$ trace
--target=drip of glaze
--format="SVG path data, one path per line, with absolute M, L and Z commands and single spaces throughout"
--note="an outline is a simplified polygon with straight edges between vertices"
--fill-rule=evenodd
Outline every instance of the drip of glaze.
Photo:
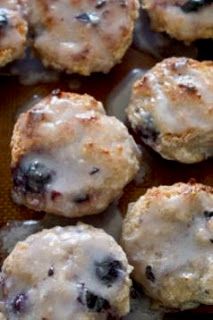
M 143 76 L 146 71 L 147 70 L 141 69 L 133 69 L 133 70 L 129 72 L 123 80 L 119 83 L 117 87 L 115 87 L 109 95 L 106 102 L 106 107 L 109 115 L 112 115 L 116 117 L 120 120 L 124 122 L 125 122 L 126 118 L 125 109 L 127 108 L 130 99 L 132 86 L 134 82 L 142 76 Z
M 22 241 L 32 234 L 40 231 L 46 228 L 52 228 L 56 226 L 65 226 L 75 224 L 78 222 L 78 219 L 72 219 L 61 217 L 54 216 L 47 213 L 42 220 L 38 221 L 33 220 L 21 221 L 10 221 L 4 226 L 0 230 L 0 267 L 4 260 L 12 250 L 18 241 Z M 108 233 L 118 240 L 119 239 L 121 230 L 120 229 L 122 219 L 119 211 L 116 204 L 114 203 L 107 209 L 101 214 L 89 217 L 84 217 L 80 220 L 85 223 L 90 224 L 98 228 L 102 228 Z
M 33 55 L 30 50 L 31 49 L 27 49 L 24 58 L 17 61 L 11 64 L 7 67 L 4 69 L 10 74 L 18 77 L 19 81 L 22 85 L 26 85 L 28 86 L 35 85 L 41 83 L 49 83 L 56 82 L 58 81 L 60 77 L 60 73 L 56 71 L 50 70 L 44 67 L 40 61 L 36 58 Z
M 12 250 L 18 241 L 22 241 L 23 240 L 30 235 L 41 230 L 41 226 L 39 222 L 37 221 L 31 220 L 27 220 L 29 221 L 11 221 L 9 222 L 4 226 L 0 229 L 0 265 L 1 265 L 3 261 L 8 255 Z
M 133 43 L 133 48 L 151 55 L 160 60 L 169 56 L 185 56 L 195 58 L 197 55 L 197 49 L 195 45 L 187 46 L 182 42 L 172 39 L 164 33 L 153 32 L 150 27 L 150 22 L 147 14 L 145 10 L 141 10 L 140 16 L 136 24 Z M 61 73 L 44 67 L 39 59 L 35 58 L 28 47 L 24 58 L 16 61 L 1 69 L 0 70 L 0 75 L 5 76 L 17 76 L 21 84 L 26 85 L 35 85 L 41 83 L 50 83 L 59 81 L 61 78 Z M 72 90 L 77 90 L 81 87 L 81 83 L 76 76 L 69 76 L 68 83 L 68 87 Z
M 0 255 L 1 259 L 5 259 L 6 257 L 11 251 L 17 242 L 23 240 L 31 234 L 40 231 L 44 228 L 51 228 L 55 226 L 60 225 L 64 226 L 70 224 L 75 224 L 77 221 L 77 219 L 69 219 L 61 217 L 57 217 L 50 215 L 46 215 L 43 220 L 39 221 L 14 221 L 7 224 L 7 225 L 0 229 L 0 237 L 1 241 L 0 246 Z M 162 311 L 155 311 L 151 309 L 150 301 L 147 297 L 142 294 L 141 289 L 136 288 L 131 298 L 131 312 L 122 320 L 162 320 L 163 316 Z M 97 227 L 103 227 L 105 231 L 114 236 L 118 240 L 120 236 L 120 230 L 119 226 L 121 225 L 121 216 L 117 209 L 117 205 L 114 203 L 105 212 L 97 216 L 91 217 L 86 217 L 82 219 L 82 222 L 89 223 Z M 52 269 L 47 271 L 52 276 Z
M 195 46 L 184 45 L 184 43 L 171 38 L 166 34 L 152 31 L 150 25 L 150 20 L 145 10 L 140 10 L 140 16 L 136 23 L 133 42 L 133 46 L 138 50 L 150 54 L 157 59 L 161 60 L 169 56 L 183 56 L 183 55 L 188 57 L 195 58 L 197 54 L 197 50 Z
M 147 320 L 162 320 L 164 315 L 162 311 L 163 310 L 156 310 L 152 309 L 151 304 L 151 302 L 148 297 L 147 297 L 141 292 L 141 288 L 140 288 L 135 285 L 134 286 L 131 291 L 130 298 L 131 298 L 130 303 L 130 313 L 122 319 L 125 320 L 142 320 L 140 319 Z
M 189 0 L 181 6 L 182 11 L 186 13 L 197 12 L 202 9 L 206 6 L 211 5 L 213 2 L 212 0 Z
M 15 121 L 17 120 L 20 114 L 26 112 L 36 104 L 43 98 L 43 96 L 36 94 L 34 94 L 30 99 L 25 102 L 27 103 L 25 103 L 18 109 L 17 110 L 15 116 Z

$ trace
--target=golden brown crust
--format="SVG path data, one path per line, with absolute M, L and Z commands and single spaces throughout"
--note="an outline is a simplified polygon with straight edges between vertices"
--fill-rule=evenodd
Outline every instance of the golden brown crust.
M 123 251 L 113 238 L 106 234 L 103 230 L 79 223 L 77 226 L 64 228 L 58 227 L 51 229 L 42 231 L 29 237 L 24 241 L 18 243 L 4 262 L 2 269 L 2 279 L 4 279 L 4 292 L 1 303 L 1 307 L 4 308 L 4 313 L 9 319 L 13 318 L 14 309 L 8 304 L 16 298 L 17 294 L 24 292 L 27 297 L 25 313 L 21 311 L 17 314 L 22 320 L 31 319 L 31 320 L 46 319 L 58 320 L 59 319 L 68 320 L 72 319 L 93 320 L 100 319 L 100 313 L 96 313 L 96 310 L 90 310 L 86 305 L 82 305 L 77 298 L 81 292 L 79 288 L 83 282 L 82 291 L 85 286 L 89 291 L 98 296 L 105 297 L 112 307 L 117 313 L 119 317 L 125 315 L 129 310 L 129 291 L 131 284 L 129 274 L 132 268 L 128 264 L 126 257 Z M 96 263 L 109 258 L 118 260 L 122 264 L 123 270 L 119 281 L 115 281 L 112 286 L 103 285 L 100 279 L 94 275 Z M 104 310 L 102 310 L 103 319 L 105 317 Z M 33 290 L 36 295 L 30 295 Z M 48 270 L 52 271 L 50 275 Z M 41 294 L 44 298 L 40 298 Z M 30 308 L 26 307 L 30 304 Z
M 212 155 L 213 151 L 213 129 L 212 125 L 213 121 L 213 62 L 209 61 L 200 62 L 192 59 L 184 58 L 168 58 L 159 63 L 149 71 L 148 71 L 144 77 L 136 82 L 133 87 L 131 102 L 128 108 L 128 115 L 130 122 L 135 130 L 140 130 L 140 126 L 144 127 L 145 116 L 150 116 L 153 122 L 149 129 L 153 129 L 153 139 L 143 139 L 165 158 L 188 163 L 198 162 Z
M 212 215 L 213 205 L 213 188 L 192 181 L 188 183 L 177 183 L 171 186 L 164 186 L 154 187 L 150 189 L 133 204 L 130 205 L 128 212 L 123 225 L 122 240 L 122 244 L 130 262 L 134 266 L 133 278 L 142 285 L 146 293 L 155 300 L 158 304 L 167 308 L 186 309 L 193 308 L 201 304 L 211 305 L 213 302 L 213 278 L 212 255 L 213 221 Z
M 22 157 L 26 152 L 39 150 L 41 145 L 41 138 L 39 135 L 38 129 L 41 123 L 46 121 L 45 116 L 42 112 L 38 114 L 39 108 L 34 108 L 27 112 L 20 115 L 19 118 L 14 127 L 13 133 L 11 141 L 12 157 L 12 168 L 16 167 Z M 75 93 L 61 92 L 57 92 L 57 97 L 61 99 L 67 99 L 73 101 L 81 99 L 85 107 L 89 110 L 93 110 L 100 111 L 100 103 L 92 97 L 86 94 L 80 95 Z M 68 138 L 70 141 L 70 135 L 67 133 L 72 134 L 72 122 L 69 127 L 68 124 L 65 124 L 64 130 L 61 130 L 60 135 L 56 136 L 52 139 L 47 137 L 46 141 L 43 141 L 42 144 L 44 149 L 49 150 L 54 147 L 54 148 L 59 147 L 61 143 L 64 144 Z M 55 94 L 53 91 L 53 94 L 48 96 L 42 100 L 43 104 L 41 105 L 49 105 L 51 100 Z M 95 121 L 95 119 L 85 119 L 88 121 Z
M 43 210 L 49 212 L 67 216 L 79 216 L 98 213 L 105 209 L 111 201 L 120 195 L 124 186 L 133 178 L 139 168 L 139 152 L 136 145 L 123 124 L 115 118 L 106 115 L 102 104 L 89 95 L 83 95 L 59 92 L 49 96 L 42 100 L 31 109 L 20 116 L 15 126 L 11 142 L 12 154 L 12 160 L 11 164 L 14 184 L 13 193 L 13 198 L 16 203 L 23 204 L 38 211 Z M 44 174 L 50 182 L 43 185 L 37 182 L 39 173 L 36 168 L 39 162 L 45 170 Z M 33 178 L 29 178 L 29 169 L 33 166 Z M 37 177 L 34 179 L 34 172 Z
M 18 1 L 10 3 L 10 1 L 8 0 L 8 4 L 5 0 L 1 6 L 1 10 L 4 10 L 6 15 L 7 21 L 7 25 L 2 27 L 0 31 L 0 67 L 4 66 L 8 63 L 23 56 L 26 45 L 27 39 L 28 26 L 26 21 L 23 16 L 22 9 L 21 11 L 21 6 L 26 0 Z
M 34 44 L 35 50 L 45 65 L 59 70 L 63 70 L 69 73 L 79 73 L 87 76 L 93 72 L 108 72 L 115 64 L 120 62 L 131 42 L 135 21 L 138 15 L 138 9 L 139 7 L 138 0 L 129 0 L 124 3 L 112 0 L 108 0 L 101 6 L 97 6 L 96 1 L 81 0 L 77 2 L 65 0 L 58 2 L 56 9 L 50 7 L 49 2 L 45 0 L 43 1 L 33 0 L 30 5 L 30 23 L 36 34 Z
M 194 41 L 198 39 L 207 38 L 213 38 L 213 21 L 212 17 L 213 13 L 213 4 L 205 6 L 199 10 L 190 12 L 185 12 L 179 7 L 185 4 L 188 0 L 176 0 L 172 1 L 168 0 L 143 0 L 143 7 L 147 10 L 149 15 L 151 19 L 152 28 L 157 31 L 162 32 L 167 32 L 170 36 L 175 38 L 186 42 L 190 42 Z

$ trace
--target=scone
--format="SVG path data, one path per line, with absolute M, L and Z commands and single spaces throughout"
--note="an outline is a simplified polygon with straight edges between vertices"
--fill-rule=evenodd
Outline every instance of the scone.
M 16 59 L 21 57 L 24 53 L 28 28 L 21 9 L 21 1 L 23 2 L 26 0 L 1 0 L 0 3 L 0 67 L 4 66 L 8 63 Z
M 45 66 L 50 66 L 56 69 L 65 71 L 69 73 L 78 73 L 84 75 L 88 75 L 94 72 L 107 72 L 116 64 L 120 61 L 131 43 L 135 21 L 138 15 L 138 11 L 139 7 L 138 0 L 75 0 L 61 0 L 52 2 L 47 0 L 31 0 L 29 3 L 29 21 L 31 26 L 34 31 L 34 47 L 43 62 Z
M 134 269 L 133 277 L 144 287 L 146 293 L 161 305 L 167 308 L 186 309 L 195 307 L 200 304 L 213 305 L 213 188 L 199 184 L 190 184 L 178 183 L 171 186 L 162 186 L 149 189 L 145 195 L 140 197 L 137 202 L 129 206 L 128 212 L 123 225 L 122 240 L 123 247 L 131 264 L 133 265 Z
M 147 11 L 150 17 L 151 21 L 152 28 L 156 31 L 163 32 L 167 32 L 170 36 L 183 41 L 187 42 L 191 42 L 200 39 L 209 38 L 213 38 L 213 4 L 212 0 L 147 0 L 143 0 L 142 3 L 143 8 Z
M 165 158 L 185 163 L 192 163 L 199 162 L 213 155 L 213 62 L 201 62 L 186 58 L 170 58 L 162 61 L 147 72 L 140 80 L 136 81 L 133 87 L 131 100 L 127 112 L 129 121 L 134 131 L 139 135 L 142 140 Z
M 123 188 L 135 175 L 139 168 L 139 151 L 133 139 L 129 134 L 127 128 L 117 119 L 106 115 L 102 104 L 89 95 L 84 95 L 56 92 L 41 101 L 25 113 L 21 114 L 15 126 L 11 143 L 12 151 L 13 199 L 19 204 L 23 204 L 38 211 L 44 211 L 70 217 L 74 217 L 98 213 L 102 211 L 116 198 L 120 196 Z
M 132 269 L 128 264 L 126 257 L 123 251 L 113 238 L 100 229 L 84 225 L 59 227 L 40 232 L 29 237 L 24 241 L 17 244 L 12 252 L 4 262 L 2 269 L 3 284 L 1 288 L 3 299 L 2 313 L 6 315 L 8 320 L 39 320 L 43 319 L 60 320 L 68 320 L 72 319 L 79 320 L 107 320 L 109 315 L 120 317 L 129 312 L 129 290 L 131 283 L 129 275 Z

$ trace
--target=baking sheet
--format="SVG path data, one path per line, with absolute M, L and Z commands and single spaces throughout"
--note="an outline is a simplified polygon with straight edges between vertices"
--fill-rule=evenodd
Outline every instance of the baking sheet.
M 192 46 L 186 46 L 162 34 L 153 33 L 150 29 L 147 16 L 142 13 L 143 19 L 138 21 L 134 43 L 125 56 L 122 63 L 115 67 L 108 75 L 98 74 L 89 77 L 69 76 L 43 70 L 41 65 L 28 54 L 28 59 L 11 65 L 0 71 L 0 122 L 0 228 L 0 258 L 1 262 L 10 251 L 18 240 L 24 239 L 26 236 L 43 228 L 49 228 L 56 225 L 67 225 L 76 223 L 77 219 L 67 219 L 35 212 L 23 207 L 16 206 L 11 200 L 10 192 L 11 188 L 10 167 L 10 149 L 9 145 L 13 127 L 18 115 L 55 89 L 91 94 L 97 99 L 103 102 L 109 115 L 114 115 L 122 121 L 126 122 L 125 111 L 133 82 L 142 75 L 158 61 L 169 55 L 184 55 L 201 59 L 212 58 L 209 41 L 201 41 Z M 187 165 L 165 160 L 147 147 L 142 145 L 142 154 L 141 169 L 136 178 L 125 189 L 122 197 L 116 201 L 102 214 L 81 219 L 81 221 L 103 228 L 119 241 L 122 219 L 126 212 L 128 203 L 133 202 L 150 187 L 165 184 L 169 185 L 179 181 L 186 182 L 193 178 L 198 182 L 213 186 L 213 179 L 212 160 L 193 165 Z M 198 320 L 212 319 L 213 308 L 204 306 L 187 312 L 166 314 L 162 311 L 151 311 L 149 301 L 143 294 L 138 286 L 132 291 L 131 306 L 131 311 L 125 320 L 160 320 L 164 317 L 165 319 Z M 136 142 L 139 139 L 135 136 Z

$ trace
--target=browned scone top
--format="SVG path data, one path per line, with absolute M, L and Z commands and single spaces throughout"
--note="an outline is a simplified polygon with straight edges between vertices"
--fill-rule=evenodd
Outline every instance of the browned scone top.
M 151 19 L 151 23 L 154 30 L 162 32 L 167 32 L 170 36 L 182 41 L 190 42 L 194 41 L 198 39 L 207 38 L 213 38 L 213 4 L 211 0 L 195 1 L 197 0 L 143 0 L 142 4 L 143 8 L 147 10 L 149 15 Z
M 182 57 L 184 58 L 170 58 L 162 61 L 148 71 L 145 75 L 134 84 L 130 104 L 127 110 L 129 120 L 133 129 L 140 134 L 142 140 L 167 159 L 175 160 L 186 163 L 192 163 L 201 161 L 213 155 L 213 62 L 207 61 L 202 62 Z
M 13 135 L 11 140 L 12 154 L 12 167 L 14 167 L 20 160 L 27 150 L 31 149 L 35 151 L 41 149 L 41 142 L 42 144 L 42 149 L 52 150 L 52 148 L 59 147 L 67 142 L 71 142 L 74 135 L 74 132 L 72 128 L 73 125 L 68 118 L 66 120 L 66 115 L 64 114 L 65 118 L 59 123 L 59 127 L 55 126 L 47 134 L 40 130 L 43 124 L 53 121 L 51 115 L 55 114 L 56 117 L 64 112 L 70 113 L 71 116 L 73 112 L 92 112 L 93 116 L 80 119 L 78 120 L 84 125 L 90 125 L 98 120 L 97 114 L 105 114 L 102 104 L 96 100 L 91 96 L 86 94 L 82 95 L 74 93 L 62 92 L 60 90 L 56 90 L 46 97 L 36 105 L 25 113 L 21 113 L 18 120 L 15 125 Z
M 28 28 L 26 20 L 24 19 L 21 5 L 24 4 L 25 0 L 1 0 L 0 3 L 0 67 L 1 67 L 14 60 L 21 57 L 24 53 L 26 42 Z
M 33 0 L 29 2 L 29 21 L 31 26 L 34 31 L 34 47 L 44 64 L 69 73 L 79 73 L 87 76 L 93 72 L 108 72 L 116 63 L 120 62 L 131 42 L 135 21 L 138 15 L 139 4 L 137 0 L 62 0 L 53 2 L 48 0 Z
M 147 294 L 151 297 L 159 304 L 167 308 L 184 309 L 194 308 L 200 304 L 213 305 L 213 252 L 212 248 L 213 244 L 213 187 L 195 183 L 177 183 L 171 186 L 165 186 L 155 187 L 150 189 L 134 203 L 130 204 L 128 212 L 123 224 L 122 243 L 123 247 L 127 254 L 129 261 L 134 266 L 133 276 L 135 280 L 142 284 Z
M 81 216 L 101 212 L 117 197 L 121 194 L 123 188 L 134 176 L 139 168 L 139 152 L 133 139 L 129 134 L 125 126 L 117 119 L 106 115 L 102 104 L 89 95 L 56 92 L 41 101 L 31 109 L 20 116 L 15 126 L 11 143 L 12 150 L 13 196 L 16 203 L 23 204 L 35 210 L 40 210 L 70 217 Z
M 0 308 L 7 320 L 96 320 L 108 320 L 111 314 L 119 318 L 129 312 L 129 294 L 131 283 L 129 276 L 132 269 L 128 264 L 126 256 L 121 248 L 112 237 L 102 230 L 88 225 L 78 224 L 77 226 L 57 227 L 39 232 L 18 243 L 3 264 L 0 278 L 4 283 L 0 288 L 1 303 Z

